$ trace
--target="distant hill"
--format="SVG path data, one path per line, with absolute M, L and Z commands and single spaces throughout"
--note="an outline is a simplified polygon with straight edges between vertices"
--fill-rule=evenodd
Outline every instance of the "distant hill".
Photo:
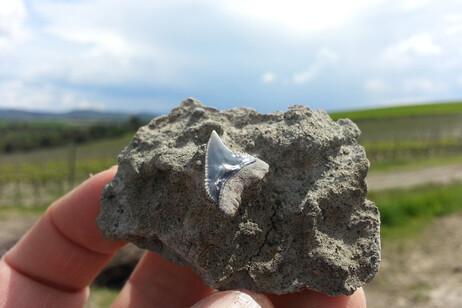
M 76 110 L 64 113 L 57 113 L 34 111 L 29 111 L 14 109 L 0 109 L 0 120 L 29 121 L 71 121 L 94 122 L 119 122 L 126 121 L 133 117 L 137 117 L 143 122 L 147 122 L 158 115 L 157 114 L 151 113 L 143 113 L 133 114 L 114 112 L 105 112 L 93 110 Z

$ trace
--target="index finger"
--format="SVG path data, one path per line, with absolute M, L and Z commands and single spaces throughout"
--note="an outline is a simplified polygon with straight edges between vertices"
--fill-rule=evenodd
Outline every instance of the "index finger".
M 113 168 L 102 172 L 92 177 L 75 189 L 54 203 L 50 207 L 32 229 L 5 255 L 0 264 L 0 293 L 4 293 L 12 298 L 16 296 L 24 297 L 28 295 L 20 290 L 11 290 L 12 281 L 15 277 L 19 277 L 30 284 L 26 289 L 30 289 L 34 284 L 43 289 L 43 285 L 69 294 L 83 292 L 112 257 L 117 250 L 125 244 L 124 242 L 112 242 L 103 239 L 95 223 L 96 218 L 100 209 L 100 197 L 103 187 L 114 175 L 117 170 Z M 4 277 L 8 277 L 10 283 L 4 281 Z

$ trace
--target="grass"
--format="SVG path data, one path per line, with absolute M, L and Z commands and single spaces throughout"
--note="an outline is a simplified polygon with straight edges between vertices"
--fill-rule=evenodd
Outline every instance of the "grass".
M 462 154 L 443 154 L 445 155 L 431 156 L 425 156 L 415 157 L 409 156 L 398 159 L 392 160 L 388 160 L 376 162 L 371 163 L 370 173 L 377 173 L 384 172 L 401 171 L 414 170 L 442 166 L 446 166 L 451 165 L 462 164 Z
M 370 192 L 368 198 L 376 203 L 380 210 L 382 225 L 381 231 L 383 239 L 394 239 L 415 234 L 436 217 L 462 210 L 462 182 L 444 186 L 432 185 L 413 188 L 404 190 L 398 189 L 376 192 Z
M 0 155 L 0 184 L 3 183 L 19 181 L 24 182 L 45 182 L 51 180 L 67 180 L 71 175 L 75 180 L 79 181 L 87 177 L 91 173 L 96 173 L 117 164 L 117 157 L 124 147 L 128 145 L 132 137 L 132 133 L 122 137 L 89 143 L 84 145 L 59 147 L 47 150 L 40 150 L 22 153 L 17 153 L 5 155 Z
M 46 210 L 48 207 L 48 205 L 35 205 L 32 207 L 28 207 L 8 206 L 4 206 L 0 207 L 0 215 L 10 213 L 24 213 L 39 214 L 43 214 Z
M 362 110 L 343 112 L 334 112 L 329 115 L 335 120 L 342 118 L 348 118 L 352 120 L 369 119 L 386 118 L 409 117 L 428 115 L 444 115 L 458 113 L 462 113 L 462 102 L 453 102 L 449 103 L 443 103 L 425 104 L 401 106 Z
M 112 303 L 115 299 L 120 291 L 121 290 L 107 288 L 97 287 L 92 286 L 90 289 L 90 295 L 86 305 L 85 304 L 85 308 L 106 307 L 110 307 Z
M 4 155 L 0 155 L 0 207 L 14 205 L 27 207 L 36 204 L 48 204 L 85 179 L 89 176 L 117 164 L 117 156 L 130 141 L 134 134 L 128 134 L 122 137 L 94 142 L 82 145 L 58 147 L 51 149 Z
M 55 181 L 66 180 L 72 175 L 73 179 L 78 180 L 82 180 L 90 175 L 106 169 L 118 163 L 115 158 L 102 158 L 100 159 L 93 159 L 79 160 L 75 161 L 75 172 L 68 161 L 51 161 L 40 163 L 3 164 L 0 164 L 0 183 L 13 182 L 42 182 L 42 183 L 53 180 Z
M 89 159 L 111 158 L 115 160 L 117 156 L 124 147 L 128 145 L 134 134 L 128 134 L 122 137 L 114 138 L 91 142 L 86 144 L 76 146 L 76 160 Z M 63 146 L 55 148 L 36 150 L 29 152 L 25 152 L 9 154 L 4 154 L 0 155 L 0 164 L 19 164 L 25 162 L 33 162 L 40 163 L 52 161 L 66 161 L 68 158 L 73 146 Z
M 358 142 L 365 147 L 368 157 L 372 163 L 372 171 L 381 171 L 402 168 L 425 167 L 426 162 L 448 164 L 446 158 L 450 157 L 450 160 L 460 162 L 459 158 L 453 158 L 462 155 L 462 103 L 444 103 L 440 104 L 433 104 L 395 107 L 356 111 L 344 113 L 331 114 L 334 118 L 347 117 L 353 120 L 362 132 Z
M 32 207 L 12 206 L 0 206 L 0 219 L 7 219 L 13 215 L 32 215 L 37 217 L 37 218 L 43 214 L 46 210 L 48 207 L 48 205 L 37 205 Z
M 350 118 L 357 124 L 362 133 L 358 142 L 365 147 L 368 156 L 372 163 L 372 171 L 380 171 L 392 169 L 416 167 L 425 167 L 426 162 L 448 164 L 445 158 L 450 157 L 453 162 L 455 156 L 462 156 L 462 102 L 448 103 L 404 106 L 330 114 L 334 119 L 343 118 Z M 456 162 L 460 162 L 460 158 L 455 158 Z

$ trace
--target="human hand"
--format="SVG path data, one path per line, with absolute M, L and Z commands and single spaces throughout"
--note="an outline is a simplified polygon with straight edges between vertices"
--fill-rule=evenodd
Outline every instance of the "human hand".
M 93 280 L 125 242 L 113 242 L 103 239 L 94 221 L 100 210 L 100 196 L 104 185 L 112 179 L 117 169 L 111 168 L 92 177 L 75 189 L 51 205 L 43 216 L 35 225 L 0 261 L 0 308 L 35 307 L 83 307 L 89 295 L 89 286 Z M 328 297 L 324 294 L 307 290 L 302 292 L 278 296 L 258 294 L 246 290 L 217 292 L 203 284 L 201 278 L 189 268 L 168 262 L 155 253 L 147 252 L 142 258 L 112 306 L 116 308 L 127 307 L 189 307 L 193 304 L 195 308 L 217 307 L 260 307 L 264 308 L 277 307 L 303 307 L 362 308 L 366 307 L 364 294 L 361 288 L 351 296 Z

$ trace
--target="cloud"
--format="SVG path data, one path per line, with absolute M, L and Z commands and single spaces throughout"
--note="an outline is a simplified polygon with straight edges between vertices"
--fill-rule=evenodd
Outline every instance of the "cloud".
M 335 63 L 338 59 L 339 57 L 337 53 L 329 48 L 323 47 L 317 53 L 317 60 L 322 63 L 327 64 Z
M 229 0 L 223 2 L 225 10 L 231 14 L 246 18 L 253 23 L 274 25 L 277 27 L 283 27 L 298 32 L 314 32 L 337 28 L 353 20 L 362 13 L 382 3 L 384 0 L 352 0 L 348 1 L 328 0 L 323 1 L 305 0 L 288 0 L 284 1 L 272 0 Z
M 386 67 L 390 66 L 395 67 L 405 68 L 418 61 L 420 57 L 434 56 L 442 53 L 442 46 L 435 44 L 432 38 L 429 34 L 421 34 L 419 35 L 415 35 L 392 45 L 386 48 L 379 61 Z
M 53 92 L 50 86 L 45 86 L 38 88 L 33 89 L 24 84 L 22 81 L 17 80 L 15 81 L 11 81 L 5 82 L 0 84 L 0 98 L 1 106 L 5 108 L 12 108 L 35 109 L 44 109 L 49 108 L 52 106 L 51 102 L 54 101 L 54 97 Z
M 261 80 L 264 83 L 270 83 L 274 82 L 277 78 L 277 76 L 272 72 L 267 72 L 262 75 Z
M 381 79 L 377 78 L 375 78 L 366 81 L 365 86 L 366 89 L 371 92 L 383 92 L 387 90 L 388 88 L 387 84 Z
M 106 107 L 104 104 L 95 102 L 91 102 L 86 100 L 81 100 L 76 104 L 76 108 L 80 110 L 97 110 L 102 111 L 106 109 Z
M 412 79 L 408 79 L 404 80 L 403 85 L 404 90 L 410 92 L 416 92 L 435 93 L 445 91 L 446 87 L 443 83 L 433 81 L 429 79 L 419 78 L 410 78 Z
M 0 1 L 0 55 L 2 51 L 9 51 L 13 49 L 15 45 L 22 42 L 28 38 L 29 34 L 24 24 L 27 16 L 27 11 L 23 1 L 19 0 L 9 0 L 7 1 Z
M 311 67 L 305 70 L 298 73 L 293 74 L 292 79 L 293 83 L 298 84 L 305 84 L 310 82 L 315 79 L 321 70 L 322 65 L 318 64 L 316 64 Z
M 445 16 L 444 19 L 447 23 L 448 24 L 445 29 L 445 31 L 446 35 L 450 36 L 454 36 L 460 34 L 462 31 L 462 14 L 452 13 Z
M 300 72 L 292 74 L 292 82 L 296 84 L 303 84 L 308 83 L 315 79 L 326 66 L 335 63 L 338 59 L 338 54 L 335 52 L 327 48 L 322 48 L 317 52 L 315 64 Z
M 129 42 L 125 38 L 118 34 L 104 29 L 88 29 L 82 28 L 72 29 L 68 29 L 60 27 L 50 27 L 49 32 L 61 38 L 70 42 L 89 46 L 89 50 L 85 54 L 90 57 L 111 56 L 121 58 L 128 58 L 135 53 Z
M 190 46 L 182 46 L 190 37 L 187 33 L 194 26 L 185 21 L 191 18 L 188 12 L 179 13 L 175 11 L 190 5 L 200 5 L 208 0 L 197 0 L 190 4 L 186 1 L 171 1 L 167 2 L 140 0 L 136 6 L 120 0 L 70 1 L 59 1 L 41 0 L 32 2 L 33 11 L 47 22 L 39 26 L 40 40 L 47 42 L 46 46 L 37 46 L 36 57 L 42 57 L 41 62 L 37 61 L 27 68 L 28 74 L 38 80 L 49 77 L 63 79 L 70 83 L 78 85 L 97 85 L 127 87 L 145 87 L 149 86 L 182 87 L 185 82 L 186 72 L 203 66 L 205 61 L 200 58 L 211 59 L 204 53 L 200 53 Z M 199 36 L 203 32 L 200 28 L 194 35 Z M 189 26 L 181 29 L 181 24 Z M 175 17 L 165 19 L 166 15 Z M 182 40 L 174 38 L 181 35 Z
M 262 111 L 271 111 L 284 108 L 284 102 L 322 102 L 317 107 L 342 109 L 338 102 L 348 102 L 345 108 L 364 106 L 391 98 L 420 97 L 428 100 L 449 92 L 455 97 L 462 97 L 462 87 L 457 83 L 462 67 L 460 42 L 462 38 L 462 5 L 452 1 L 445 2 L 406 0 L 398 2 L 378 0 L 327 1 L 291 0 L 284 2 L 273 0 L 183 0 L 161 1 L 138 0 L 134 2 L 123 0 L 66 1 L 56 0 L 0 0 L 0 105 L 65 109 L 92 106 L 129 110 L 168 110 L 186 97 L 192 96 L 221 108 L 230 108 L 242 103 Z M 255 82 L 271 86 L 255 87 Z
M 401 7 L 405 10 L 414 10 L 419 9 L 427 5 L 432 2 L 434 2 L 434 0 L 404 0 L 403 2 L 402 0 Z
M 90 101 L 77 92 L 60 88 L 49 84 L 28 84 L 20 80 L 16 80 L 0 83 L 0 104 L 1 108 L 33 110 L 64 111 L 75 108 L 94 109 L 104 109 L 107 107 L 104 104 L 97 102 Z
M 406 53 L 410 53 L 418 56 L 422 56 L 434 54 L 437 54 L 441 52 L 441 47 L 435 44 L 432 39 L 430 35 L 426 34 L 421 34 L 423 35 L 418 35 L 414 36 L 402 41 L 395 45 L 390 47 L 389 50 L 393 53 L 402 54 Z

